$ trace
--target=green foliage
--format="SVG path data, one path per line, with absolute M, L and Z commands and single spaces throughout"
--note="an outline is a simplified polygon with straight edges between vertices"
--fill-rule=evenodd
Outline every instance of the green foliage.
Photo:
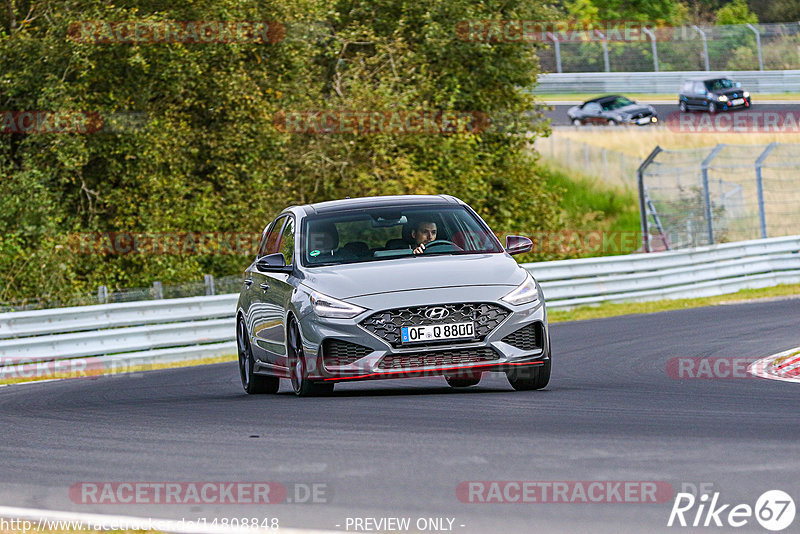
M 716 11 L 716 23 L 722 25 L 744 24 L 751 23 L 757 23 L 758 19 L 757 15 L 751 12 L 745 0 L 734 0 Z
M 155 279 L 167 283 L 240 273 L 250 260 L 250 255 L 86 254 L 69 245 L 71 234 L 95 232 L 258 232 L 283 206 L 353 196 L 402 193 L 451 193 L 467 201 L 496 229 L 555 228 L 560 222 L 556 195 L 540 178 L 523 132 L 546 135 L 545 127 L 527 124 L 483 133 L 404 135 L 291 134 L 278 130 L 272 120 L 282 112 L 317 110 L 442 110 L 479 111 L 492 116 L 519 116 L 536 107 L 524 89 L 535 84 L 539 64 L 532 48 L 510 43 L 472 43 L 456 38 L 456 22 L 471 19 L 540 19 L 554 12 L 539 1 L 484 2 L 420 0 L 342 0 L 333 4 L 316 0 L 214 0 L 192 2 L 69 0 L 33 2 L 17 0 L 0 12 L 0 99 L 3 109 L 98 113 L 104 119 L 134 117 L 129 127 L 113 132 L 0 134 L 0 301 L 46 296 L 57 299 L 104 284 L 111 288 L 149 286 Z M 70 24 L 79 21 L 279 21 L 286 26 L 286 37 L 278 43 L 86 43 L 67 38 Z

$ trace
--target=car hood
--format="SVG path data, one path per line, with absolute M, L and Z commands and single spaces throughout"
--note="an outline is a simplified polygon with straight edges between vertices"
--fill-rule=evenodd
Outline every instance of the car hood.
M 411 257 L 333 266 L 324 266 L 307 269 L 303 284 L 310 288 L 340 299 L 383 293 L 448 287 L 497 285 L 514 287 L 522 283 L 527 273 L 508 254 L 489 254 L 450 255 L 423 257 Z

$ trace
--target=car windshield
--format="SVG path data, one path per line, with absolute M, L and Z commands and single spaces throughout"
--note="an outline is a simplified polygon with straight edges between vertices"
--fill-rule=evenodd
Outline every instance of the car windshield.
M 421 258 L 434 255 L 457 254 L 498 253 L 504 251 L 496 239 L 475 216 L 463 207 L 394 207 L 390 208 L 371 209 L 305 218 L 303 228 L 302 254 L 304 266 L 315 266 L 374 261 L 413 256 Z M 421 252 L 418 248 L 420 244 L 426 245 Z
M 613 110 L 621 108 L 636 103 L 625 97 L 621 96 L 613 100 L 606 102 L 602 104 L 604 111 Z
M 713 91 L 736 88 L 735 82 L 729 79 L 717 79 L 715 80 L 710 80 L 705 82 L 706 87 L 709 91 Z

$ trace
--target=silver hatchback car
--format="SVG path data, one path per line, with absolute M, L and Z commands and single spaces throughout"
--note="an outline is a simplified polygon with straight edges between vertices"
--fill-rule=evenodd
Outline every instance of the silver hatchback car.
M 544 297 L 538 282 L 510 256 L 532 250 L 529 238 L 508 235 L 504 248 L 481 218 L 466 204 L 455 197 L 410 195 L 348 199 L 286 208 L 264 231 L 257 255 L 246 271 L 236 315 L 240 375 L 246 393 L 277 393 L 280 378 L 289 378 L 295 393 L 301 396 L 330 393 L 337 382 L 443 375 L 450 387 L 476 386 L 484 372 L 504 372 L 515 390 L 541 389 L 548 384 L 552 362 Z

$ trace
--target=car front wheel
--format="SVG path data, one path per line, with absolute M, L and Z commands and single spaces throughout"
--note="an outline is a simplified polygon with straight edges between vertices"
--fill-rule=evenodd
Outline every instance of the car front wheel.
M 683 112 L 687 112 L 688 109 L 685 101 L 680 101 L 679 106 L 680 111 Z
M 237 345 L 240 375 L 241 380 L 244 390 L 249 394 L 267 394 L 276 393 L 279 388 L 280 382 L 279 378 L 271 376 L 254 375 L 254 359 L 245 323 L 241 318 L 237 325 Z
M 716 106 L 714 102 L 710 102 L 708 106 L 708 112 L 711 114 L 715 113 L 717 110 Z
M 572 125 L 576 127 L 578 127 L 582 126 L 582 121 L 579 119 L 576 118 L 572 120 Z
M 309 380 L 307 362 L 304 352 L 298 326 L 294 322 L 290 327 L 289 331 L 288 346 L 288 361 L 290 378 L 293 390 L 297 396 L 311 396 L 329 394 L 334 390 L 334 383 L 322 383 Z
M 542 365 L 534 366 L 521 366 L 513 370 L 507 371 L 507 379 L 514 390 L 519 391 L 536 390 L 541 389 L 547 386 L 549 382 L 551 369 L 551 359 L 548 357 Z

